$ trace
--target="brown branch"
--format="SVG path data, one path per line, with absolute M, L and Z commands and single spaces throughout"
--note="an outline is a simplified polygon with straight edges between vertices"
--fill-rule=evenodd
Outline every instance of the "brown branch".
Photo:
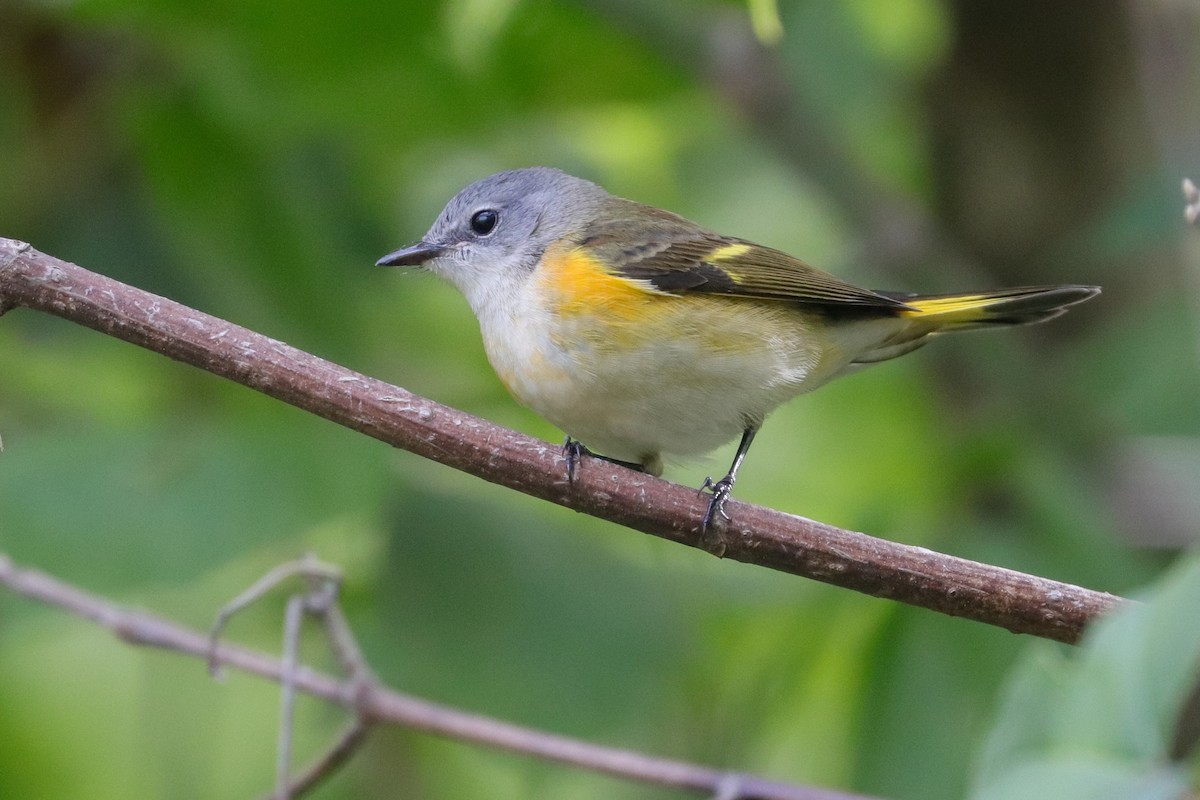
M 698 526 L 707 504 L 694 490 L 589 458 L 569 484 L 559 447 L 519 434 L 298 350 L 283 343 L 38 252 L 25 243 L 0 238 L 0 310 L 21 306 L 50 313 L 196 366 L 403 449 L 518 491 L 682 544 L 703 548 L 706 542 Z M 1087 623 L 1120 602 L 1112 595 L 885 540 L 732 500 L 726 507 L 732 520 L 722 533 L 725 557 L 819 580 L 849 589 L 1056 640 L 1074 643 Z
M 355 711 L 362 722 L 353 726 L 326 758 L 342 759 L 372 724 L 386 724 L 417 730 L 651 784 L 749 800 L 871 800 L 865 796 L 781 783 L 678 761 L 653 757 L 637 752 L 606 747 L 439 705 L 392 690 L 374 680 L 340 680 L 301 666 L 293 675 L 295 689 Z M 36 570 L 19 568 L 0 552 L 0 583 L 14 593 L 61 609 L 101 625 L 129 644 L 159 648 L 207 661 L 213 654 L 210 636 L 149 613 L 123 607 Z M 218 645 L 214 659 L 222 665 L 279 682 L 285 673 L 282 662 L 263 653 L 227 644 Z

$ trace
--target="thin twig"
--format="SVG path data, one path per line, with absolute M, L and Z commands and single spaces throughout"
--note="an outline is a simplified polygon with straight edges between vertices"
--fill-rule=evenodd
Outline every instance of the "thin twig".
M 295 676 L 300 663 L 299 650 L 305 598 L 301 595 L 294 595 L 288 599 L 285 609 L 284 644 L 281 662 L 281 681 L 280 721 L 277 736 L 277 751 L 275 788 L 273 796 L 274 800 L 289 800 L 292 796 L 290 789 L 290 779 L 296 695 Z
M 0 238 L 0 308 L 20 306 L 51 313 L 212 372 L 380 440 L 498 484 L 650 534 L 701 549 L 705 544 L 700 525 L 707 503 L 691 489 L 585 456 L 573 482 L 568 482 L 561 447 L 527 437 L 311 355 L 283 343 L 41 253 L 21 242 Z M 853 590 L 1060 641 L 1075 642 L 1088 622 L 1121 602 L 1112 595 L 877 538 L 734 500 L 725 505 L 731 521 L 723 532 L 725 557 L 819 580 Z
M 352 755 L 361 747 L 373 726 L 369 720 L 359 717 L 352 721 L 328 750 L 311 764 L 303 773 L 292 779 L 288 789 L 291 797 L 300 797 L 313 789 L 347 762 Z
M 733 773 L 729 773 L 723 777 L 714 790 L 712 800 L 740 800 L 744 797 L 742 790 L 741 776 Z
M 334 567 L 321 563 L 310 557 L 287 562 L 275 567 L 221 608 L 210 631 L 210 648 L 213 656 L 209 664 L 210 675 L 220 678 L 219 665 L 214 659 L 221 636 L 229 621 L 236 615 L 255 603 L 287 579 L 297 576 L 311 577 L 318 576 L 328 581 L 340 581 L 340 574 Z
M 1185 218 L 1190 224 L 1195 225 L 1200 224 L 1200 191 L 1192 180 L 1188 178 L 1184 178 L 1182 182 L 1182 188 L 1185 200 Z
M 871 800 L 861 795 L 781 783 L 745 775 L 730 778 L 731 773 L 699 765 L 649 756 L 638 752 L 605 747 L 428 702 L 372 682 L 344 681 L 302 666 L 294 674 L 297 690 L 357 712 L 364 728 L 372 724 L 393 725 L 504 750 L 635 781 L 715 795 L 723 788 L 736 784 L 739 800 Z M 19 595 L 69 612 L 107 628 L 126 643 L 163 649 L 203 660 L 211 657 L 209 636 L 144 611 L 126 608 L 34 569 L 19 568 L 0 552 L 0 584 Z M 279 682 L 285 670 L 279 660 L 257 651 L 222 643 L 216 650 L 216 660 L 225 666 Z M 329 760 L 345 759 L 365 732 L 353 726 L 324 757 Z M 293 789 L 312 774 L 325 775 L 329 771 L 318 763 L 294 784 Z
M 306 614 L 320 621 L 340 665 L 356 690 L 355 697 L 359 697 L 374 678 L 338 605 L 341 577 L 339 569 L 320 561 L 311 552 L 300 559 L 276 566 L 222 608 L 210 633 L 209 672 L 217 677 L 217 654 L 221 634 L 231 618 L 294 577 L 303 578 L 309 587 L 306 592 L 290 596 L 286 605 L 281 665 L 281 696 L 275 786 L 271 800 L 292 800 L 312 789 L 348 759 L 364 741 L 370 725 L 357 700 L 355 704 L 356 717 L 348 730 L 297 779 L 291 777 L 295 707 L 297 696 L 296 677 L 300 662 L 301 625 Z

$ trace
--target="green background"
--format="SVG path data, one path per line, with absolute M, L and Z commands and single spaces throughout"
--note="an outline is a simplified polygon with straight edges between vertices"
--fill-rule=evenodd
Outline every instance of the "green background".
M 557 443 L 563 434 L 514 404 L 490 370 L 466 302 L 434 277 L 373 268 L 376 258 L 419 237 L 455 190 L 498 169 L 546 163 L 597 181 L 616 193 L 669 208 L 719 230 L 782 248 L 865 286 L 946 292 L 1032 283 L 1100 283 L 1104 295 L 1043 327 L 951 338 L 796 400 L 770 417 L 740 477 L 738 497 L 845 527 L 1120 594 L 1153 580 L 1196 535 L 1200 512 L 1200 281 L 1195 233 L 1183 223 L 1179 179 L 1197 174 L 1200 14 L 1192 4 L 876 1 L 781 3 L 779 42 L 762 45 L 741 3 L 495 0 L 381 3 L 0 0 L 0 233 L 440 401 Z M 60 320 L 17 309 L 0 320 L 0 548 L 19 562 L 204 629 L 222 604 L 272 565 L 310 549 L 345 569 L 347 614 L 380 678 L 403 691 L 573 736 L 786 780 L 913 800 L 964 796 L 1014 664 L 1032 642 L 1005 632 L 708 556 L 505 491 L 337 427 L 233 384 Z M 0 593 L 0 797 L 247 797 L 266 790 L 272 777 L 277 696 L 273 686 L 237 676 L 215 684 L 199 662 L 127 648 L 89 625 Z M 679 795 L 415 734 L 382 730 L 316 797 L 659 798 Z M 342 713 L 313 702 L 300 704 L 297 751 L 312 756 L 341 724 Z M 264 648 L 278 647 L 282 598 L 235 621 L 230 636 Z M 732 446 L 704 462 L 672 466 L 667 476 L 691 486 L 725 469 Z M 754 4 L 769 35 L 770 3 Z M 327 665 L 314 635 L 307 655 Z

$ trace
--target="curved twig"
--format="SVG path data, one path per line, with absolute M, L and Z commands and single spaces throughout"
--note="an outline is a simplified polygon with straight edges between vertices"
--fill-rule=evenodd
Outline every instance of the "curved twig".
M 365 682 L 355 676 L 343 681 L 301 666 L 293 675 L 295 689 L 355 711 L 358 719 L 321 761 L 293 783 L 293 789 L 308 789 L 307 781 L 322 776 L 354 748 L 371 725 L 390 724 L 509 751 L 632 780 L 715 795 L 728 786 L 736 786 L 739 800 L 872 800 L 861 795 L 781 783 L 692 764 L 599 745 L 432 703 L 391 689 L 372 679 Z M 213 654 L 209 636 L 146 612 L 124 608 L 105 598 L 84 591 L 37 570 L 17 568 L 4 554 L 0 554 L 0 584 L 20 595 L 56 607 L 103 626 L 130 644 L 164 649 L 203 660 L 213 658 L 218 664 L 279 682 L 286 668 L 279 660 L 257 651 L 222 643 Z

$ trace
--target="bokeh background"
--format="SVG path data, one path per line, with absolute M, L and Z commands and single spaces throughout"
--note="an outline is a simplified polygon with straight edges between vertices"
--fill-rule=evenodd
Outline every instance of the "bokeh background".
M 504 167 L 551 164 L 729 233 L 774 245 L 870 287 L 945 291 L 1058 281 L 1104 285 L 1104 295 L 1044 327 L 950 338 L 794 401 L 770 418 L 743 471 L 738 497 L 873 534 L 1112 592 L 1126 593 L 1153 581 L 1195 539 L 1200 512 L 1200 301 L 1195 234 L 1183 223 L 1179 179 L 1200 173 L 1200 5 L 1184 1 L 1038 3 L 1031 0 L 863 0 L 771 3 L 493 0 L 381 3 L 134 0 L 0 1 L 0 233 L 449 404 L 555 442 L 563 435 L 513 403 L 488 367 L 467 305 L 434 277 L 373 268 L 377 257 L 417 238 L 460 186 Z M 0 321 L 0 548 L 19 562 L 204 628 L 220 606 L 270 566 L 310 549 L 345 569 L 347 612 L 379 677 L 406 692 L 559 732 L 781 779 L 915 800 L 963 797 L 1015 663 L 1034 643 L 1021 636 L 714 558 L 541 503 L 382 445 L 232 384 L 59 320 L 16 309 Z M 0 797 L 249 797 L 266 790 L 273 775 L 275 689 L 238 675 L 214 684 L 198 662 L 128 648 L 88 625 L 0 593 Z M 316 798 L 666 798 L 680 795 L 405 732 L 381 732 Z M 313 755 L 341 724 L 341 712 L 308 702 L 300 706 L 298 753 Z M 282 598 L 234 622 L 231 636 L 261 647 L 278 646 Z M 724 470 L 733 448 L 667 473 L 688 485 Z M 308 658 L 329 665 L 314 635 Z

